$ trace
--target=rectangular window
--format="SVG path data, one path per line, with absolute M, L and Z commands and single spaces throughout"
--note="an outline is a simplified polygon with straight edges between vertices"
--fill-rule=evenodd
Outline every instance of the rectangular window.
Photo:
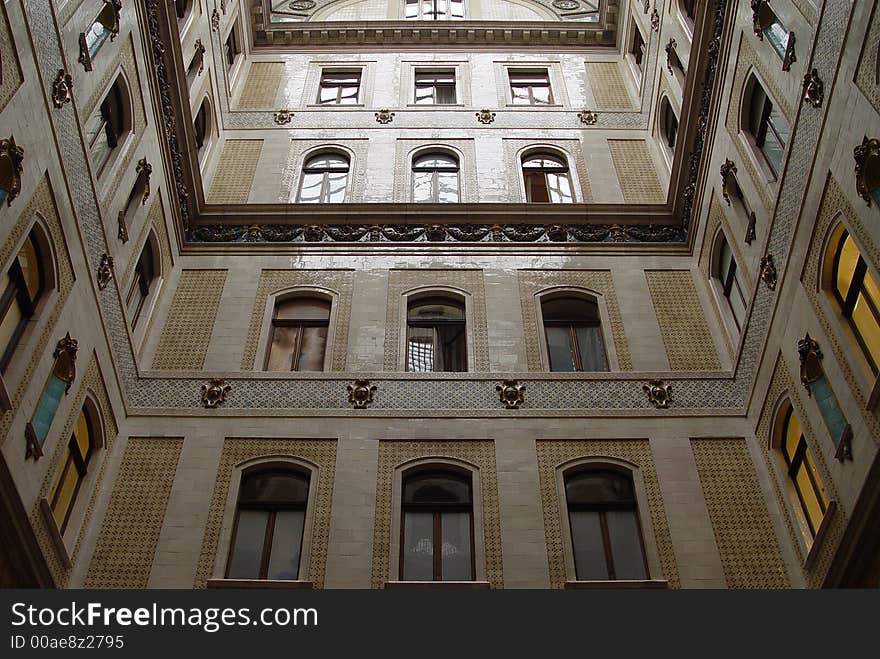
M 548 71 L 545 69 L 532 71 L 508 71 L 509 81 L 511 92 L 512 103 L 516 105 L 549 105 L 553 103 L 553 98 Z
M 229 34 L 226 40 L 224 47 L 227 70 L 230 70 L 233 66 L 240 52 L 240 46 L 238 42 L 238 22 L 236 22 Z
M 358 104 L 361 84 L 361 71 L 323 71 L 321 77 L 317 103 L 323 105 L 353 105 Z
M 435 72 L 423 71 L 415 71 L 415 104 L 428 105 L 451 105 L 456 103 L 456 96 L 455 75 L 454 71 L 439 71 Z
M 637 66 L 640 71 L 644 71 L 644 61 L 646 53 L 646 45 L 643 37 L 634 20 L 631 24 L 632 40 L 631 38 L 630 52 L 635 60 Z

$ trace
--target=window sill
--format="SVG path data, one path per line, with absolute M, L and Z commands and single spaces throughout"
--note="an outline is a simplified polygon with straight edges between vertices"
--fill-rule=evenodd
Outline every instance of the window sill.
M 509 102 L 505 104 L 505 109 L 530 111 L 535 110 L 555 110 L 562 109 L 566 106 L 558 103 L 548 104 L 517 104 Z
M 490 588 L 489 582 L 485 581 L 387 581 L 385 584 L 385 589 L 393 589 L 397 590 L 404 589 L 419 590 L 417 589 L 470 590 L 481 590 Z
M 40 510 L 54 547 L 58 556 L 66 568 L 71 568 L 72 564 L 60 530 L 57 525 L 49 503 L 46 498 L 40 498 Z
M 327 110 L 342 111 L 354 109 L 363 109 L 367 106 L 363 103 L 351 104 L 327 104 L 311 103 L 306 105 L 306 109 L 314 109 Z
M 832 518 L 833 518 L 838 506 L 836 500 L 831 500 L 828 504 L 825 514 L 811 546 L 810 546 L 803 564 L 805 570 L 810 570 L 815 562 L 822 544 L 828 532 Z
M 286 590 L 313 589 L 314 585 L 312 581 L 291 580 L 268 580 L 228 579 L 210 579 L 207 583 L 207 588 L 212 589 L 275 589 Z
M 665 580 L 602 580 L 600 581 L 566 581 L 564 586 L 565 590 L 598 590 L 602 589 L 617 590 L 663 590 L 668 589 L 668 582 Z
M 455 110 L 456 109 L 463 109 L 468 106 L 462 103 L 432 104 L 425 104 L 407 103 L 406 109 L 411 110 L 423 110 L 427 111 L 431 110 L 435 111 L 447 109 Z

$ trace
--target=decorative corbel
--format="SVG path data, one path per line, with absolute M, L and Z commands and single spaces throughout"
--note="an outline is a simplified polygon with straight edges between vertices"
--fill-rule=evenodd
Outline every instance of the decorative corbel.
M 479 123 L 486 125 L 493 123 L 497 114 L 488 109 L 484 108 L 478 112 L 474 113 Z
M 78 62 L 83 65 L 84 70 L 87 72 L 92 72 L 92 62 L 87 43 L 85 33 L 81 32 L 78 37 L 79 49 Z
M 500 402 L 504 404 L 506 409 L 518 409 L 520 405 L 524 403 L 524 394 L 526 387 L 520 384 L 515 380 L 503 380 L 501 384 L 497 385 L 495 388 L 499 396 Z
M 652 12 L 650 20 L 651 26 L 653 31 L 658 32 L 660 28 L 660 15 L 655 5 Z
M 367 379 L 356 379 L 353 384 L 347 386 L 349 401 L 355 409 L 366 409 L 373 401 L 377 386 L 371 384 Z
M 118 213 L 118 232 L 117 236 L 119 240 L 121 240 L 124 245 L 129 240 L 129 236 L 127 226 L 125 220 L 126 213 L 125 209 L 121 209 Z
M 221 17 L 216 7 L 215 7 L 212 13 L 211 18 L 211 26 L 214 31 L 219 31 Z
M 231 388 L 223 379 L 211 379 L 208 384 L 201 385 L 201 400 L 204 407 L 210 409 L 214 409 L 226 401 Z
M 120 0 L 104 0 L 105 5 L 110 6 L 113 12 L 113 22 L 111 26 L 109 26 L 110 32 L 110 37 L 111 43 L 120 32 L 122 1 Z
M 720 173 L 722 181 L 722 196 L 728 206 L 731 206 L 730 189 L 731 191 L 731 177 L 737 173 L 737 165 L 731 160 L 727 158 L 720 168 Z
M 653 380 L 642 386 L 643 390 L 646 394 L 650 403 L 657 409 L 668 409 L 672 400 L 671 396 L 672 386 L 661 380 Z
M 389 109 L 382 109 L 375 113 L 374 114 L 375 118 L 378 123 L 385 125 L 390 124 L 393 120 L 395 113 L 390 111 Z
M 590 126 L 597 124 L 598 120 L 598 114 L 594 111 L 585 108 L 585 109 L 578 113 L 578 118 L 582 124 Z
M 753 31 L 758 38 L 763 41 L 764 37 L 763 31 L 769 25 L 766 22 L 769 18 L 766 12 L 766 4 L 765 0 L 751 0 L 750 6 L 752 11 Z
M 147 160 L 145 156 L 138 161 L 135 172 L 138 178 L 143 174 L 144 180 L 144 192 L 141 201 L 141 205 L 145 205 L 151 193 L 150 181 L 153 169 L 151 164 Z
M 821 362 L 823 355 L 818 343 L 807 333 L 804 338 L 798 341 L 797 346 L 800 364 L 800 379 L 806 390 L 809 396 L 813 396 L 810 386 L 824 376 L 824 371 Z
M 643 12 L 646 16 L 647 15 L 650 9 L 650 0 L 643 0 Z
M 673 38 L 671 38 L 665 47 L 666 57 L 666 65 L 668 70 L 670 74 L 674 74 L 671 58 L 675 51 L 677 44 L 676 40 Z
M 200 38 L 195 41 L 194 45 L 195 53 L 194 57 L 199 57 L 199 67 L 197 71 L 197 76 L 202 74 L 204 70 L 204 57 L 206 49 Z
M 797 61 L 795 50 L 796 36 L 794 32 L 789 32 L 786 49 L 783 59 L 782 67 L 782 71 L 787 72 L 791 70 L 791 66 Z
M 78 349 L 78 344 L 77 340 L 73 339 L 68 332 L 63 338 L 58 341 L 52 356 L 55 361 L 53 369 L 53 374 L 65 383 L 65 394 L 69 393 L 70 388 L 76 377 L 76 360 Z
M 814 68 L 804 77 L 803 88 L 803 101 L 815 108 L 820 108 L 824 100 L 824 84 L 818 74 L 818 70 Z
M 757 221 L 755 212 L 751 211 L 749 216 L 749 220 L 744 240 L 746 244 L 750 245 L 756 238 L 756 223 Z
M 51 93 L 53 104 L 58 109 L 63 108 L 64 105 L 72 101 L 72 95 L 73 83 L 72 76 L 63 69 L 59 69 L 56 77 L 52 84 Z
M 772 254 L 768 254 L 761 259 L 760 264 L 760 278 L 767 286 L 770 291 L 775 291 L 777 284 L 777 272 Z
M 854 151 L 856 188 L 859 196 L 865 200 L 868 206 L 871 206 L 872 199 L 871 195 L 872 191 L 880 187 L 880 176 L 876 176 L 880 169 L 880 163 L 878 159 L 880 155 L 880 140 L 865 136 L 861 145 L 855 147 Z
M 282 109 L 274 113 L 273 118 L 275 125 L 285 125 L 289 124 L 292 120 L 294 116 L 293 112 L 287 109 Z
M 11 206 L 12 201 L 21 193 L 21 177 L 23 169 L 24 150 L 15 143 L 14 135 L 7 138 L 0 139 L 0 186 L 7 192 L 6 199 L 7 206 Z
M 96 277 L 99 290 L 104 290 L 113 278 L 113 272 L 114 262 L 113 257 L 109 256 L 106 253 L 101 255 L 101 260 L 98 267 Z

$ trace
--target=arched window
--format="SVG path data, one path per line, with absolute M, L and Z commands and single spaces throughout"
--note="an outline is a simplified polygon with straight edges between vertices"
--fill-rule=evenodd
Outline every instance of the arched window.
M 240 579 L 298 580 L 310 480 L 309 475 L 289 469 L 267 468 L 244 474 L 240 486 L 229 559 L 227 563 L 226 579 Z
M 847 230 L 843 229 L 831 242 L 828 249 L 833 251 L 833 256 L 830 283 L 832 292 L 874 374 L 878 374 L 880 367 L 880 286 L 868 268 L 855 243 Z
M 732 251 L 722 231 L 718 237 L 719 245 L 717 249 L 716 265 L 714 274 L 720 284 L 722 293 L 727 302 L 730 311 L 738 330 L 741 331 L 744 323 L 748 304 L 746 294 L 741 279 L 741 275 Z
M 663 138 L 664 144 L 670 151 L 674 151 L 676 143 L 679 124 L 678 119 L 668 99 L 664 97 L 661 106 L 661 133 Z
M 304 164 L 298 199 L 302 203 L 341 203 L 345 201 L 346 190 L 348 183 L 350 163 L 346 155 L 335 152 L 324 152 L 309 158 Z
M 679 0 L 679 5 L 683 15 L 692 21 L 695 19 L 696 11 L 696 0 Z
M 198 113 L 194 120 L 194 134 L 196 146 L 200 153 L 209 140 L 211 131 L 211 113 L 210 104 L 207 97 L 201 103 Z
M 433 203 L 460 202 L 459 175 L 459 163 L 458 158 L 451 154 L 444 152 L 432 152 L 416 156 L 413 161 L 412 170 L 412 196 L 414 202 L 426 202 Z
M 105 0 L 103 8 L 94 20 L 84 36 L 84 45 L 88 55 L 89 68 L 97 53 L 103 45 L 108 37 L 115 35 L 119 32 L 120 6 L 112 0 Z M 81 40 L 81 48 L 83 43 Z
M 270 371 L 323 371 L 331 308 L 331 301 L 314 297 L 292 297 L 276 302 L 270 333 L 266 369 Z
M 400 574 L 403 581 L 475 581 L 472 484 L 470 477 L 455 472 L 430 470 L 418 472 L 403 478 L 402 499 Z
M 577 580 L 584 581 L 607 580 L 647 580 L 648 570 L 634 486 L 631 476 L 605 469 L 588 469 L 566 474 L 564 479 L 567 509 L 571 534 L 571 542 Z
M 126 300 L 126 306 L 128 311 L 131 327 L 135 329 L 140 319 L 143 311 L 151 294 L 155 288 L 155 283 L 159 275 L 159 270 L 152 242 L 149 236 L 136 263 Z
M 757 79 L 753 75 L 746 87 L 747 93 L 744 107 L 745 123 L 743 127 L 761 154 L 775 177 L 779 176 L 783 163 L 783 159 L 790 132 L 789 124 L 778 108 L 773 102 Z
M 82 485 L 88 473 L 89 465 L 94 449 L 98 447 L 97 418 L 85 405 L 80 411 L 69 439 L 65 458 L 49 496 L 50 507 L 61 534 L 65 532 Z
M 150 179 L 152 168 L 144 157 L 138 164 L 136 169 L 137 175 L 124 208 L 120 213 L 118 220 L 119 226 L 119 237 L 123 242 L 127 242 L 128 238 L 128 231 L 129 223 L 139 207 L 145 203 L 150 193 Z
M 36 313 L 37 306 L 47 287 L 47 262 L 35 227 L 28 235 L 8 270 L 0 277 L 0 288 L 3 292 L 0 301 L 0 355 L 0 373 L 6 370 L 29 322 Z
M 603 338 L 598 304 L 595 300 L 576 297 L 553 297 L 542 301 L 541 307 L 548 352 L 550 370 L 556 372 L 588 371 L 608 371 L 608 363 Z
M 466 372 L 467 365 L 465 306 L 463 302 L 443 297 L 419 298 L 409 303 L 407 313 L 407 371 L 416 372 Z
M 458 20 L 464 18 L 465 6 L 464 0 L 405 0 L 404 17 L 409 20 Z
M 534 203 L 574 203 L 572 182 L 570 173 L 566 160 L 561 156 L 549 153 L 535 153 L 522 157 L 522 170 L 527 202 Z
M 124 139 L 130 128 L 127 93 L 126 86 L 121 73 L 116 79 L 99 105 L 88 119 L 85 126 L 85 132 L 89 147 L 90 159 L 97 176 L 101 176 L 115 149 Z
M 788 474 L 796 499 L 796 503 L 800 509 L 811 536 L 815 537 L 828 506 L 828 499 L 823 485 L 815 467 L 815 460 L 807 443 L 798 419 L 790 402 L 786 401 L 780 409 L 778 419 L 776 443 L 786 464 Z
M 185 18 L 192 4 L 192 0 L 174 0 L 175 10 L 176 15 L 179 20 Z

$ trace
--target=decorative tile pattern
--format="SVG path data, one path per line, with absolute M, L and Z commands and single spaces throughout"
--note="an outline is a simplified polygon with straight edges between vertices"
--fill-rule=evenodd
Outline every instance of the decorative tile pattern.
M 393 269 L 389 271 L 384 354 L 384 371 L 398 371 L 400 332 L 406 331 L 406 327 L 401 327 L 401 307 L 404 293 L 413 289 L 430 286 L 449 287 L 457 288 L 469 294 L 473 312 L 473 326 L 466 329 L 473 338 L 474 354 L 474 371 L 489 371 L 488 330 L 483 272 L 479 270 L 401 270 Z
M 23 78 L 13 37 L 10 27 L 6 10 L 5 3 L 0 8 L 0 58 L 3 68 L 0 85 L 0 112 L 4 109 L 23 82 Z
M 855 79 L 855 83 L 872 105 L 876 111 L 880 113 L 880 86 L 877 79 L 877 64 L 880 53 L 880 9 L 876 3 L 872 12 L 869 30 L 864 42 L 860 60 Z
M 579 139 L 546 139 L 542 140 L 509 138 L 502 138 L 506 163 L 518 163 L 522 160 L 519 155 L 524 148 L 536 145 L 555 147 L 567 155 L 569 163 L 573 162 L 577 175 L 579 186 L 575 190 L 576 202 L 590 203 L 593 199 L 589 174 L 584 156 L 582 144 Z M 509 201 L 516 202 L 525 201 L 523 188 L 521 167 L 516 165 L 503 168 L 506 173 L 509 193 Z
M 799 522 L 793 518 L 789 508 L 794 505 L 784 493 L 780 480 L 787 477 L 777 463 L 771 447 L 773 439 L 774 414 L 778 403 L 784 396 L 788 398 L 800 423 L 803 434 L 816 463 L 817 470 L 830 500 L 839 500 L 836 487 L 832 479 L 821 447 L 816 441 L 814 432 L 805 411 L 798 390 L 801 385 L 795 384 L 781 354 L 779 353 L 756 431 L 756 435 L 780 510 L 789 532 L 791 543 L 802 559 L 806 558 L 801 547 Z M 808 585 L 814 588 L 820 587 L 835 554 L 848 522 L 846 512 L 838 507 L 825 534 L 818 554 L 810 569 L 804 571 Z
M 608 140 L 608 145 L 624 198 L 625 203 L 665 203 L 666 195 L 660 184 L 646 140 Z
M 316 286 L 332 290 L 337 293 L 336 327 L 332 349 L 331 368 L 335 371 L 345 370 L 348 341 L 353 283 L 353 272 L 337 270 L 263 270 L 260 277 L 241 364 L 241 370 L 253 370 L 257 368 L 255 361 L 267 299 L 271 295 L 297 286 Z
M 238 109 L 244 110 L 275 109 L 275 103 L 277 95 L 280 89 L 285 66 L 283 62 L 252 62 L 238 102 Z
M 666 579 L 672 588 L 680 587 L 678 571 L 672 541 L 650 445 L 648 440 L 538 440 L 536 443 L 542 504 L 546 537 L 551 588 L 562 588 L 567 578 L 565 567 L 561 521 L 561 510 L 565 503 L 558 500 L 556 475 L 556 467 L 573 459 L 587 457 L 611 457 L 627 461 L 639 467 L 647 491 L 648 505 L 655 538 L 656 547 L 663 574 L 661 578 Z
M 129 438 L 83 587 L 93 589 L 119 588 L 142 589 L 147 587 L 151 569 L 184 439 L 154 438 Z
M 839 320 L 828 318 L 820 298 L 829 294 L 822 290 L 822 265 L 824 261 L 822 252 L 825 240 L 837 221 L 842 221 L 861 246 L 864 258 L 875 264 L 880 264 L 880 250 L 856 212 L 851 206 L 836 180 L 829 174 L 805 264 L 802 280 L 804 290 L 824 331 L 824 343 L 830 346 L 837 364 L 849 386 L 848 392 L 857 403 L 859 409 L 865 411 L 862 416 L 875 442 L 880 443 L 880 418 L 868 411 L 868 402 L 850 364 L 852 352 L 861 349 L 841 336 Z
M 289 456 L 309 461 L 318 467 L 317 483 L 313 482 L 309 486 L 317 488 L 313 521 L 309 578 L 317 589 L 323 588 L 325 571 L 336 460 L 336 440 L 250 439 L 227 439 L 224 443 L 212 497 L 194 584 L 194 588 L 204 588 L 208 579 L 212 578 L 223 518 L 233 468 L 240 463 L 263 456 Z
M 632 361 L 619 308 L 612 275 L 610 271 L 600 270 L 519 270 L 518 275 L 526 345 L 525 346 L 529 371 L 546 371 L 541 359 L 542 354 L 537 323 L 536 294 L 541 291 L 552 287 L 563 286 L 577 287 L 591 290 L 602 295 L 606 304 L 611 323 L 610 331 L 613 337 L 619 370 L 632 371 Z
M 174 293 L 173 299 L 164 324 L 152 365 L 153 369 L 174 370 L 200 370 L 204 364 L 227 274 L 227 270 L 183 270 Z
M 71 563 L 75 564 L 81 544 L 88 530 L 103 480 L 108 457 L 111 453 L 118 431 L 118 427 L 115 419 L 101 372 L 96 358 L 93 354 L 79 387 L 68 417 L 62 431 L 59 435 L 35 505 L 30 516 L 30 520 L 43 554 L 46 559 L 57 588 L 67 587 L 71 572 L 61 561 L 40 506 L 40 500 L 48 496 L 67 452 L 67 443 L 66 439 L 70 437 L 87 393 L 92 393 L 100 411 L 106 445 L 103 449 L 93 454 L 90 463 L 92 469 L 98 468 L 98 473 L 91 486 L 91 493 L 80 491 L 78 498 L 89 496 L 88 505 L 80 526 L 80 530 L 75 544 L 70 556 Z
M 0 412 L 0 447 L 5 442 L 15 413 L 36 369 L 45 347 L 53 338 L 57 321 L 74 284 L 74 273 L 68 250 L 68 246 L 62 228 L 51 185 L 48 176 L 44 176 L 40 181 L 31 198 L 18 217 L 7 238 L 0 248 L 0 264 L 4 268 L 8 268 L 17 247 L 31 227 L 35 216 L 39 216 L 44 221 L 53 245 L 57 259 L 57 283 L 58 297 L 56 303 L 49 307 L 44 308 L 45 322 L 38 322 L 35 326 L 41 328 L 39 336 L 35 341 L 25 333 L 22 346 L 26 348 L 30 357 L 27 365 L 15 389 L 11 394 L 11 409 Z
M 602 111 L 632 111 L 634 104 L 624 81 L 618 62 L 591 62 L 586 64 L 587 77 L 596 102 L 596 109 Z
M 738 589 L 773 588 L 789 588 L 789 582 L 777 539 L 747 446 L 744 439 L 691 439 L 691 445 L 728 587 Z
M 645 273 L 671 370 L 676 371 L 721 371 L 721 365 L 702 305 L 698 296 L 691 270 L 650 270 Z
M 223 147 L 207 197 L 209 203 L 220 204 L 242 204 L 247 202 L 259 159 L 262 150 L 263 140 L 234 140 L 224 140 Z
M 372 561 L 372 588 L 382 589 L 389 578 L 389 572 L 392 515 L 399 514 L 399 510 L 392 510 L 392 494 L 394 469 L 404 463 L 422 457 L 454 458 L 475 466 L 479 469 L 481 494 L 486 578 L 492 588 L 503 588 L 503 566 L 495 452 L 494 442 L 489 440 L 474 440 L 470 441 L 379 441 L 379 451 Z

